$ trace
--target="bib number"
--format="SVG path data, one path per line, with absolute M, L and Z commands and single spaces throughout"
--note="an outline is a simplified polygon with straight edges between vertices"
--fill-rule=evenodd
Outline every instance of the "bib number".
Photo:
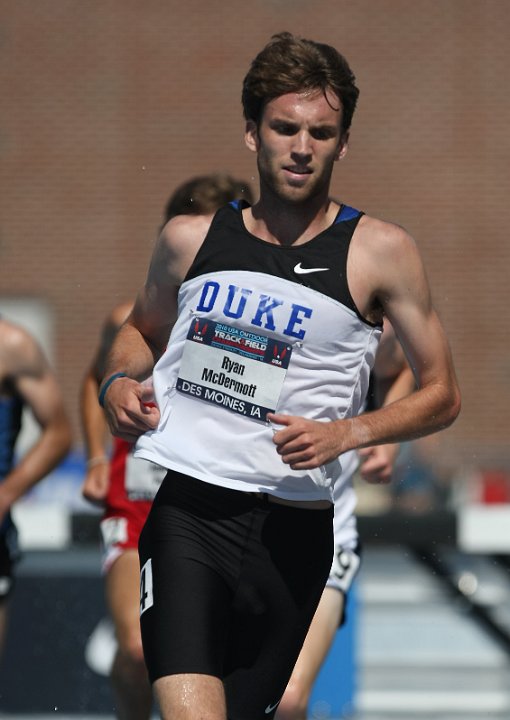
M 194 318 L 191 323 L 184 349 L 176 389 L 182 393 L 222 407 L 252 419 L 265 421 L 267 413 L 276 410 L 293 349 L 289 344 L 231 326 L 205 319 Z
M 142 458 L 134 457 L 132 453 L 129 453 L 126 458 L 125 483 L 126 493 L 129 499 L 133 501 L 147 500 L 152 502 L 166 474 L 166 469 L 148 460 Z

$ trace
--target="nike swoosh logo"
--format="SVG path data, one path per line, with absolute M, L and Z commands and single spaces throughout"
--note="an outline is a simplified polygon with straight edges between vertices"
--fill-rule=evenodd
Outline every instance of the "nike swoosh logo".
M 304 268 L 301 266 L 301 262 L 297 264 L 296 264 L 294 268 L 294 272 L 297 274 L 308 274 L 310 273 L 327 271 L 331 268 Z
M 281 700 L 279 700 L 273 705 L 268 705 L 265 710 L 265 714 L 270 714 L 279 704 Z

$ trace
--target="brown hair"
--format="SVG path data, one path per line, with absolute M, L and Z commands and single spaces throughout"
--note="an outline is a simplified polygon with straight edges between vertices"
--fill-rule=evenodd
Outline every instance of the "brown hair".
M 268 101 L 287 93 L 319 89 L 325 92 L 329 89 L 339 97 L 342 105 L 342 135 L 349 130 L 360 90 L 355 86 L 355 78 L 345 58 L 334 48 L 328 45 L 297 37 L 285 31 L 272 36 L 271 40 L 254 59 L 243 83 L 242 102 L 245 119 L 254 121 L 259 124 L 264 108 Z
M 178 187 L 170 197 L 165 207 L 164 218 L 165 223 L 176 215 L 187 214 L 207 214 L 215 212 L 218 208 L 233 200 L 244 199 L 251 204 L 253 200 L 251 188 L 246 182 L 236 179 L 225 173 L 217 173 L 192 178 Z

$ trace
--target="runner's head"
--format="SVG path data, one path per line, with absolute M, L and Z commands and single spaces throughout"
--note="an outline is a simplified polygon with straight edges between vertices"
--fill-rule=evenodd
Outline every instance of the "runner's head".
M 270 100 L 288 93 L 301 93 L 321 90 L 326 99 L 332 91 L 339 100 L 342 108 L 341 131 L 342 135 L 348 133 L 360 90 L 355 86 L 355 78 L 345 58 L 334 48 L 328 45 L 297 37 L 286 31 L 273 36 L 270 41 L 254 59 L 243 83 L 242 102 L 245 119 L 259 124 L 266 105 Z
M 193 177 L 178 187 L 170 197 L 165 208 L 164 219 L 165 223 L 176 215 L 191 214 L 197 215 L 213 213 L 222 206 L 233 200 L 244 199 L 252 205 L 253 199 L 252 192 L 249 184 L 226 173 L 213 174 Z

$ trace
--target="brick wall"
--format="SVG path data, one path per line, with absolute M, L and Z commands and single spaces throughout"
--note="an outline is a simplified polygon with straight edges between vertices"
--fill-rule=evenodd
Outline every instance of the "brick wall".
M 510 361 L 508 322 L 509 200 L 510 101 L 508 91 L 510 5 L 504 0 L 300 0 L 258 0 L 254 3 L 159 0 L 1 0 L 0 61 L 0 204 L 0 297 L 39 297 L 53 309 L 55 321 L 55 359 L 77 428 L 77 385 L 94 348 L 102 318 L 117 302 L 129 298 L 142 281 L 165 201 L 176 184 L 194 174 L 223 169 L 250 180 L 254 174 L 254 157 L 244 148 L 240 96 L 241 81 L 253 56 L 273 33 L 284 29 L 336 45 L 349 59 L 362 90 L 347 157 L 336 169 L 332 194 L 375 215 L 403 224 L 416 238 L 425 259 L 436 304 L 451 340 L 464 398 L 462 417 L 441 438 L 439 453 L 457 463 L 480 465 L 509 464 L 508 424 Z

